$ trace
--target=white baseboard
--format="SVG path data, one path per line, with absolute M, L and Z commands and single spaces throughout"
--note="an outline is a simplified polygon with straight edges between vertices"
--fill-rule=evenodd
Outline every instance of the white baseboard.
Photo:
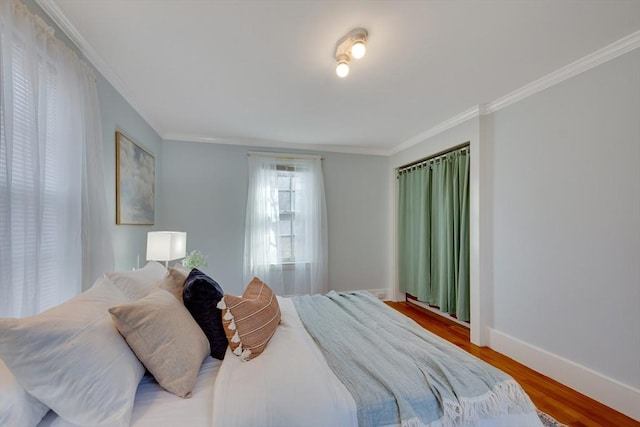
M 386 300 L 390 300 L 389 295 L 389 290 L 387 289 L 364 289 L 360 290 L 357 291 L 359 291 L 368 292 L 375 296 L 379 299 L 384 301 Z M 345 291 L 337 291 L 336 289 L 336 292 L 354 292 L 353 290 Z
M 430 306 L 427 304 L 420 301 L 411 299 L 405 300 L 410 304 L 412 304 L 422 308 L 436 314 L 437 315 L 456 323 L 467 328 L 470 328 L 470 324 L 459 320 L 456 318 L 448 314 Z
M 569 360 L 534 346 L 494 329 L 489 329 L 490 337 L 490 347 L 495 350 L 549 377 L 622 413 L 640 422 L 640 390 L 636 389 Z
M 372 289 L 368 290 L 363 290 L 370 293 L 377 297 L 378 299 L 383 300 L 389 300 L 389 290 L 387 289 Z

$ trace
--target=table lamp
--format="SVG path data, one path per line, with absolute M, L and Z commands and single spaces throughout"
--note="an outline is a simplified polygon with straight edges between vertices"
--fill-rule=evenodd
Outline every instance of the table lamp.
M 170 231 L 155 231 L 147 233 L 147 247 L 146 260 L 165 261 L 165 267 L 168 267 L 168 261 L 176 259 L 183 258 L 186 254 L 186 232 Z

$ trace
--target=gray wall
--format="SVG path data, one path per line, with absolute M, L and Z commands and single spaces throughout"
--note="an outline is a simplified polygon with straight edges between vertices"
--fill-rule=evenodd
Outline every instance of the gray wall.
M 640 54 L 638 49 L 495 113 L 493 118 L 495 151 L 494 166 L 494 291 L 495 329 L 569 359 L 636 388 L 640 387 Z
M 275 151 L 245 146 L 172 141 L 165 141 L 163 151 L 164 160 L 162 186 L 164 197 L 160 207 L 163 219 L 162 228 L 187 231 L 187 250 L 201 250 L 207 256 L 208 266 L 204 270 L 219 282 L 227 293 L 242 294 L 245 284 L 242 279 L 245 212 L 248 184 L 248 151 Z M 388 162 L 387 157 L 347 154 L 313 152 L 322 155 L 329 228 L 329 283 L 331 289 L 340 290 L 375 289 L 386 288 L 388 272 L 388 247 L 389 187 L 387 178 Z M 302 152 L 297 150 L 277 150 L 289 152 Z
M 102 76 L 98 74 L 97 83 L 101 108 L 104 150 L 104 169 L 107 200 L 107 207 L 111 219 L 115 261 L 115 271 L 128 270 L 144 266 L 146 262 L 146 233 L 151 230 L 158 230 L 162 220 L 162 211 L 161 207 L 164 194 L 161 184 L 163 162 L 162 139 L 130 105 Z M 123 133 L 155 157 L 155 226 L 129 225 L 116 225 L 115 136 L 116 130 Z

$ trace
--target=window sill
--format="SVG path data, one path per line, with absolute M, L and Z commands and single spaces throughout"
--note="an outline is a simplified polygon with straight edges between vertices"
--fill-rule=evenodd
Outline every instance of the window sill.
M 282 265 L 282 270 L 286 271 L 289 270 L 295 270 L 297 265 L 298 266 L 307 266 L 310 264 L 306 262 L 282 262 L 281 267 Z

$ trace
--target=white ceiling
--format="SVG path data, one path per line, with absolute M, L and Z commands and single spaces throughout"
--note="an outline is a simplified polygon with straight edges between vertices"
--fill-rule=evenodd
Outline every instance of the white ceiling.
M 164 139 L 172 139 L 389 154 L 415 140 L 438 125 L 478 105 L 493 102 L 561 68 L 640 30 L 640 0 L 533 0 L 379 1 L 265 0 L 261 1 L 153 0 L 37 0 L 83 52 Z M 367 56 L 352 63 L 350 76 L 342 80 L 336 76 L 334 51 L 337 41 L 355 27 L 365 27 L 369 33 Z

